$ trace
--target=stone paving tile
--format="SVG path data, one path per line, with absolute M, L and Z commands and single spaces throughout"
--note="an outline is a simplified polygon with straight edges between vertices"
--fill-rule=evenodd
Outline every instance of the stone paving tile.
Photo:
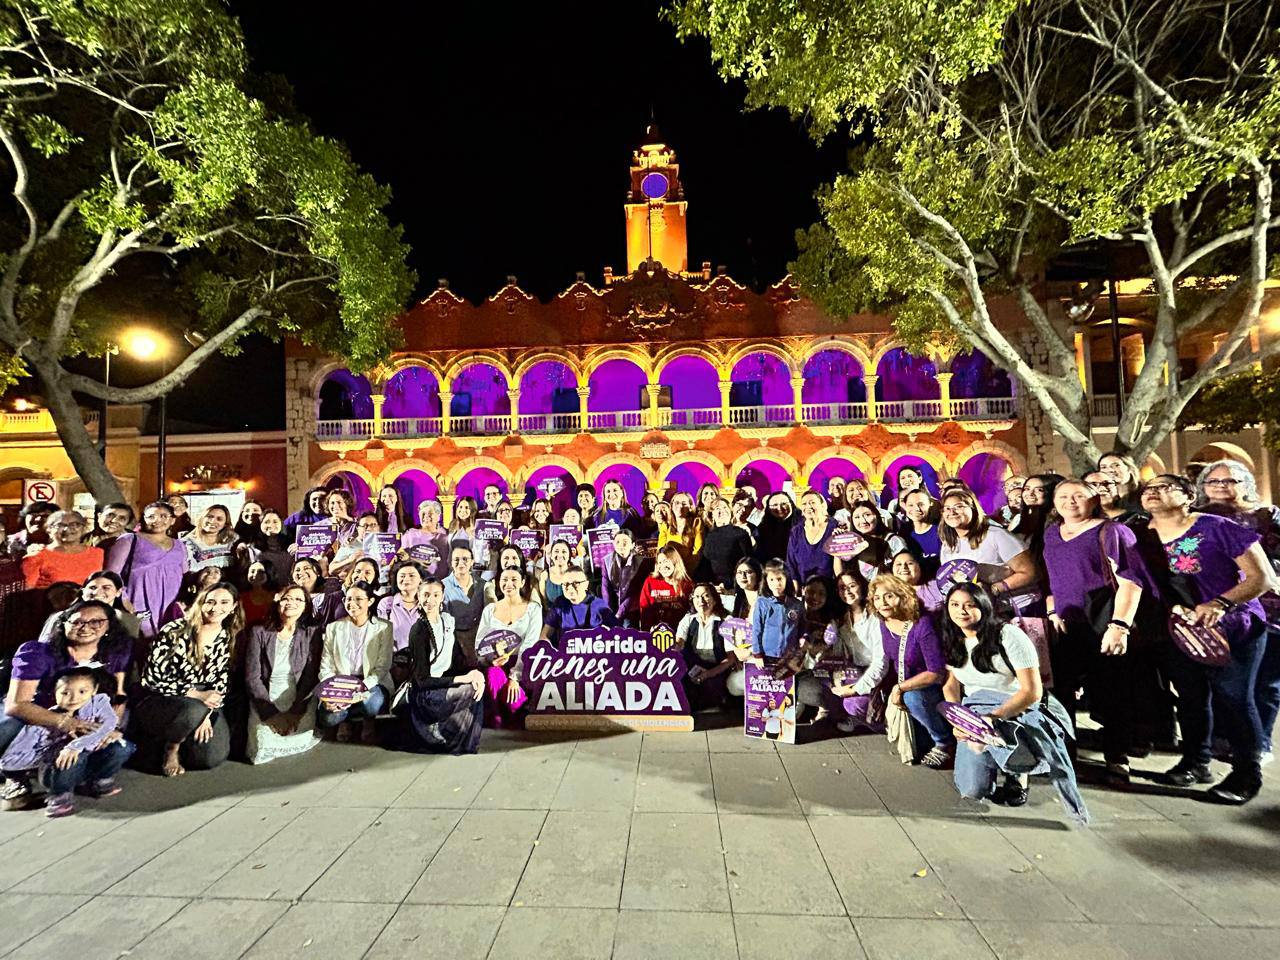
M 646 734 L 639 731 L 627 731 L 618 733 L 610 733 L 594 736 L 585 736 L 577 741 L 574 753 L 575 757 L 586 754 L 602 757 L 638 759 L 643 747 Z M 682 734 L 678 736 L 691 736 L 688 734 Z
M 780 750 L 779 754 L 803 811 L 806 816 L 887 814 L 887 809 L 859 768 L 846 753 L 793 755 Z
M 618 917 L 617 910 L 551 908 L 515 908 L 507 911 L 490 954 L 494 957 L 518 957 L 522 960 L 598 960 L 611 956 Z
M 613 813 L 552 811 L 548 815 L 514 896 L 515 904 L 532 907 L 584 907 L 617 908 L 626 858 L 631 817 L 629 809 Z
M 436 957 L 449 960 L 483 960 L 487 957 L 505 912 L 505 907 L 494 906 L 434 905 L 430 906 L 406 905 L 400 907 L 378 936 L 363 960 L 403 960 L 420 957 Z M 322 956 L 343 956 L 326 952 Z M 521 951 L 513 956 L 524 956 Z
M 1024 922 L 1018 924 L 979 922 L 977 926 L 1001 960 L 1188 960 L 1203 960 L 1206 956 L 1218 960 L 1253 960 L 1275 954 L 1274 930 L 1226 928 L 1209 925 L 1198 927 L 1165 927 L 1148 925 L 1116 925 Z
M 853 921 L 868 960 L 900 960 L 911 957 L 926 957 L 930 960 L 995 960 L 996 955 L 978 930 L 971 922 L 962 920 L 877 919 L 866 918 Z
M 845 915 L 844 905 L 805 818 L 776 815 L 721 815 L 719 820 L 727 856 L 729 890 L 734 913 Z
M 737 725 L 706 730 L 708 749 L 713 753 L 749 753 L 776 754 L 778 749 L 772 741 L 744 736 L 742 725 Z
M 778 753 L 783 756 L 792 755 L 826 754 L 842 755 L 848 753 L 843 741 L 848 738 L 836 732 L 832 726 L 825 723 L 821 725 L 801 727 L 798 731 L 797 742 L 793 744 L 778 744 L 776 748 Z
M 23 894 L 8 893 L 0 895 L 0 929 L 3 933 L 3 942 L 0 946 L 0 956 L 6 955 L 77 909 L 90 899 L 88 895 L 70 895 L 46 894 L 36 897 Z
M 213 899 L 192 902 L 152 932 L 130 952 L 130 960 L 170 960 L 176 956 L 186 960 L 236 960 L 284 914 L 289 906 L 281 902 Z
M 801 808 L 781 758 L 775 755 L 711 754 L 711 760 L 716 804 L 720 813 L 756 813 L 801 814 Z
M 245 955 L 245 960 L 314 960 L 319 957 L 342 958 L 361 958 L 382 931 L 397 909 L 391 904 L 347 903 L 318 903 L 304 902 L 293 905 L 267 932 L 262 935 Z
M 371 762 L 363 769 L 357 768 L 339 781 L 321 800 L 324 807 L 371 807 L 384 808 L 391 805 L 423 772 L 420 762 L 410 755 L 398 755 L 397 762 L 390 764 Z
M 644 732 L 643 737 L 643 751 L 647 753 L 662 752 L 704 752 L 708 751 L 707 736 L 706 731 L 695 731 L 691 733 L 676 733 Z
M 714 813 L 716 808 L 710 757 L 707 753 L 650 752 L 646 749 L 641 758 L 638 774 L 634 808 L 641 811 L 658 811 Z
M 593 745 L 593 750 L 585 751 L 580 747 L 571 758 L 564 772 L 551 804 L 553 810 L 611 811 L 630 810 L 634 804 L 640 751 L 632 752 L 625 746 L 617 756 L 605 751 L 601 745 Z
M 679 913 L 659 914 L 649 911 L 624 911 L 619 914 L 614 943 L 613 960 L 686 960 L 691 957 L 700 960 L 738 960 L 739 954 L 735 941 L 733 916 L 726 913 Z
M 210 887 L 207 896 L 249 899 L 299 899 L 376 817 L 379 811 L 368 809 L 311 808 L 305 811 Z
M 33 893 L 99 893 L 203 826 L 224 811 L 216 807 L 202 806 L 174 809 L 131 820 L 24 880 L 11 889 Z M 171 891 L 164 891 L 165 896 L 176 895 Z
M 115 960 L 131 949 L 188 904 L 187 900 L 175 898 L 113 897 L 99 896 L 86 903 L 25 944 L 20 953 L 21 957 L 41 960 L 74 957 L 78 960 Z
M 295 806 L 267 808 L 238 806 L 227 810 L 137 869 L 120 879 L 108 892 L 113 895 L 135 895 L 195 897 L 304 812 L 305 807 Z
M 422 772 L 391 805 L 398 807 L 416 807 L 468 809 L 503 758 L 504 754 L 483 752 L 479 754 L 459 757 L 443 757 L 435 756 L 422 758 Z
M 545 811 L 511 810 L 472 810 L 465 814 L 406 898 L 409 903 L 466 904 L 475 905 L 508 905 L 523 872 L 546 817 Z
M 845 917 L 757 915 L 736 914 L 733 919 L 736 930 L 738 953 L 742 960 L 811 960 L 816 957 L 844 960 L 860 960 L 866 956 L 851 922 Z
M 632 819 L 621 902 L 623 909 L 727 912 L 730 908 L 724 853 L 718 820 L 715 814 L 636 812 Z
M 462 817 L 462 812 L 454 810 L 388 809 L 383 811 L 306 892 L 304 900 L 392 903 L 402 902 Z
M 547 810 L 559 788 L 573 751 L 557 749 L 506 753 L 472 804 L 472 809 L 504 809 Z
M 0 873 L 0 889 L 9 889 L 64 857 L 128 823 L 128 819 L 114 819 L 80 815 L 48 821 L 39 810 L 19 813 L 11 812 L 0 814 L 5 817 L 29 818 L 36 824 L 34 828 L 15 837 L 0 848 L 4 868 Z
M 809 823 L 849 915 L 853 917 L 918 918 L 964 918 L 964 913 L 952 895 L 898 822 L 892 817 L 824 817 L 811 819 Z

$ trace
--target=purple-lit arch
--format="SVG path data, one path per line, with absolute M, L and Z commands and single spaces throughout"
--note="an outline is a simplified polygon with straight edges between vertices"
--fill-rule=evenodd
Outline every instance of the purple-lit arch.
M 328 374 L 319 389 L 317 420 L 369 419 L 373 417 L 372 389 L 367 378 L 345 369 L 337 369 Z
M 572 369 L 561 361 L 546 360 L 533 364 L 520 379 L 519 414 L 572 413 L 579 411 L 579 403 L 576 391 L 577 379 Z
M 975 493 L 984 510 L 991 513 L 1006 504 L 1003 487 L 1004 479 L 1013 471 L 1008 461 L 996 454 L 988 453 L 978 453 L 968 459 L 960 468 L 958 472 L 959 479 L 964 480 Z
M 579 481 L 562 466 L 555 464 L 548 464 L 533 471 L 525 484 L 526 490 L 524 496 L 528 496 L 527 489 L 533 488 L 535 497 L 540 498 L 544 497 L 544 491 L 539 487 L 549 480 L 559 480 L 563 486 L 551 499 L 554 515 L 559 517 L 567 507 L 576 506 L 575 488 Z
M 1013 396 L 1013 385 L 1007 372 L 997 367 L 985 354 L 975 350 L 968 354 L 959 355 L 952 360 L 951 368 L 953 375 L 951 383 L 951 396 L 956 399 L 965 398 L 1008 397 Z
M 506 376 L 496 366 L 486 363 L 474 363 L 463 368 L 453 380 L 451 415 L 458 416 L 506 415 L 510 413 L 510 401 Z
M 905 467 L 911 467 L 920 471 L 923 476 L 926 489 L 936 498 L 938 494 L 938 480 L 935 468 L 925 460 L 919 456 L 911 454 L 905 454 L 894 459 L 886 469 L 883 478 L 882 502 L 886 504 L 898 495 L 898 472 Z
M 588 412 L 606 412 L 643 410 L 648 405 L 646 389 L 647 376 L 643 369 L 633 361 L 625 358 L 613 358 L 603 362 L 591 372 L 589 380 L 590 392 L 588 403 Z
M 685 355 L 674 358 L 666 364 L 659 376 L 659 384 L 670 388 L 672 409 L 679 410 L 702 409 L 718 409 L 720 405 L 720 395 L 717 370 L 706 358 L 695 355 Z
M 390 483 L 399 493 L 405 508 L 406 515 L 410 522 L 416 525 L 418 506 L 425 500 L 438 498 L 438 485 L 432 477 L 424 471 L 417 469 L 410 469 L 402 472 Z
M 935 363 L 927 358 L 912 355 L 900 347 L 888 351 L 881 359 L 877 367 L 878 381 L 876 387 L 876 399 L 887 402 L 907 400 L 931 400 L 940 398 L 940 390 Z
M 346 471 L 340 471 L 333 474 L 325 481 L 324 486 L 327 491 L 340 490 L 345 490 L 353 495 L 355 502 L 355 509 L 358 513 L 373 509 L 371 493 L 369 486 L 365 479 L 354 472 Z
M 419 366 L 409 366 L 399 371 L 389 379 L 384 389 L 385 399 L 382 415 L 387 418 L 435 417 L 442 415 L 438 379 L 429 369 Z
M 605 484 L 615 479 L 622 484 L 629 504 L 638 511 L 648 488 L 648 480 L 643 471 L 635 465 L 627 463 L 616 463 L 605 468 L 596 479 L 595 484 L 598 498 L 602 498 Z
M 492 484 L 497 485 L 505 497 L 508 493 L 508 485 L 506 480 L 496 471 L 488 467 L 475 467 L 466 472 L 457 483 L 456 497 L 470 496 L 475 498 L 479 504 L 483 504 L 483 492 L 485 487 Z
M 790 478 L 788 471 L 780 464 L 773 460 L 762 459 L 752 461 L 742 468 L 735 479 L 735 486 L 739 488 L 748 485 L 754 487 L 760 501 L 769 494 L 782 490 L 783 486 Z
M 706 464 L 694 461 L 686 461 L 675 466 L 668 470 L 664 478 L 667 483 L 675 484 L 675 492 L 687 493 L 696 497 L 699 490 L 704 484 L 710 483 L 718 488 L 721 484 L 719 476 L 715 470 Z
M 802 390 L 802 400 L 805 404 L 864 402 L 866 398 L 863 367 L 857 358 L 844 350 L 827 349 L 814 354 L 806 363 L 803 371 L 804 383 Z
M 731 402 L 732 406 L 785 405 L 793 402 L 790 370 L 784 361 L 772 353 L 757 351 L 742 358 L 733 367 L 730 378 L 733 384 L 731 391 Z
M 864 475 L 857 465 L 852 461 L 842 457 L 828 457 L 822 461 L 814 468 L 809 477 L 808 488 L 819 492 L 826 496 L 829 482 L 834 476 L 846 481 L 852 478 L 865 479 Z M 796 491 L 797 495 L 803 491 Z

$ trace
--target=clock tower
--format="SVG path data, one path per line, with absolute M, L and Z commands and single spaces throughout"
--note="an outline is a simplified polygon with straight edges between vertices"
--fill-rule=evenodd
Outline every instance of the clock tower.
M 665 144 L 655 124 L 649 123 L 641 147 L 633 153 L 630 171 L 631 181 L 626 208 L 628 273 L 634 273 L 645 260 L 654 259 L 674 274 L 688 271 L 686 224 L 687 205 L 679 177 L 679 168 L 674 151 Z

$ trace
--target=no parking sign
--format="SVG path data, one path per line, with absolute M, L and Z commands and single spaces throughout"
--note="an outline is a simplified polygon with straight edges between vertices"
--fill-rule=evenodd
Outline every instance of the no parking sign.
M 27 504 L 35 502 L 46 502 L 53 503 L 57 502 L 58 485 L 56 481 L 40 479 L 23 479 L 23 503 Z

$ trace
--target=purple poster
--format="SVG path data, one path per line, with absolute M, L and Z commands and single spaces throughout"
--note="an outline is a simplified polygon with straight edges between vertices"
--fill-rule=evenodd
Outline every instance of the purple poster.
M 660 626 L 651 632 L 617 627 L 564 631 L 558 648 L 545 639 L 526 649 L 522 655 L 524 688 L 529 698 L 531 717 L 554 715 L 590 715 L 688 718 L 689 707 L 681 679 L 687 668 L 670 629 Z
M 826 542 L 825 550 L 829 555 L 842 559 L 850 559 L 867 549 L 867 541 L 858 533 L 850 531 L 840 531 L 831 535 Z
M 363 678 L 349 675 L 337 675 L 322 682 L 315 690 L 315 695 L 319 700 L 344 706 L 350 705 L 363 697 L 365 690 Z
M 296 558 L 320 556 L 326 555 L 336 542 L 337 534 L 336 527 L 326 524 L 300 525 L 296 528 Z
M 365 541 L 366 552 L 379 563 L 380 567 L 385 568 L 389 566 L 395 558 L 400 549 L 400 535 L 393 533 L 377 533 L 369 536 Z
M 524 528 L 513 530 L 510 535 L 510 542 L 520 550 L 526 558 L 530 557 L 542 547 L 544 540 L 544 533 L 540 530 Z
M 749 662 L 745 666 L 744 732 L 746 736 L 795 744 L 795 721 L 794 676 L 789 674 L 779 677 L 773 676 L 777 664 L 771 664 L 761 667 Z
M 586 531 L 586 536 L 588 548 L 592 563 L 597 569 L 602 569 L 606 561 L 614 553 L 613 540 L 618 528 L 612 525 L 606 525 Z
M 508 527 L 500 521 L 492 519 L 478 519 L 475 525 L 475 539 L 500 542 L 506 539 Z
M 409 548 L 407 552 L 410 559 L 425 566 L 428 571 L 435 571 L 441 562 L 440 552 L 433 544 L 418 544 Z
M 566 543 L 572 548 L 576 549 L 582 538 L 582 531 L 578 526 L 571 524 L 552 524 L 549 529 L 551 543 L 562 541 Z

